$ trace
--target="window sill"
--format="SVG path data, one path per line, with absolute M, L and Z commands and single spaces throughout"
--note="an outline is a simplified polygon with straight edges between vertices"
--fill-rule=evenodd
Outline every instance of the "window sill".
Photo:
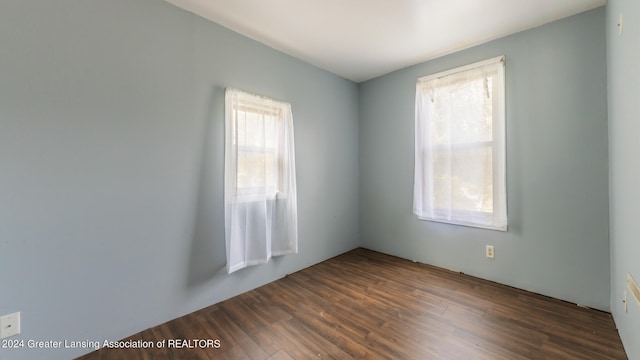
M 233 200 L 232 198 L 231 203 L 252 203 L 268 201 L 284 200 L 288 198 L 287 194 L 282 193 L 278 192 L 279 193 L 265 195 L 263 194 L 247 194 L 237 195 Z
M 502 224 L 494 225 L 492 219 L 493 215 L 492 213 L 476 212 L 464 212 L 465 216 L 464 218 L 460 215 L 443 216 L 436 213 L 433 217 L 431 216 L 416 214 L 419 220 L 429 221 L 454 225 L 478 228 L 498 231 L 507 232 L 508 228 L 507 224 L 501 225 Z M 477 221 L 469 221 L 469 217 L 477 219 Z

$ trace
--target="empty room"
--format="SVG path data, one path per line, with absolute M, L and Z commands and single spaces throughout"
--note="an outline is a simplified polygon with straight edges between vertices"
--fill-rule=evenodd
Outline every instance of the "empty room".
M 633 0 L 463 0 L 447 2 L 429 0 L 229 1 L 201 0 L 1 0 L 0 5 L 0 360 L 52 359 L 640 359 L 640 187 L 638 102 L 640 98 L 640 2 Z

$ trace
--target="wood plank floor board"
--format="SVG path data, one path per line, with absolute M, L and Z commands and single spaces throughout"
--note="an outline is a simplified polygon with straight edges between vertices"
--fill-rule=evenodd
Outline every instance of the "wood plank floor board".
M 499 324 L 487 322 L 483 317 L 477 318 L 475 314 L 465 313 L 464 309 L 452 306 L 449 310 L 451 310 L 450 316 L 456 325 L 455 336 L 472 340 L 486 350 L 492 352 L 497 352 L 507 358 L 513 358 L 524 355 L 524 358 L 532 358 L 532 354 L 536 353 L 546 337 L 544 335 L 533 333 L 529 331 L 521 332 L 517 332 L 512 329 L 505 328 Z
M 217 351 L 215 355 L 209 354 L 209 359 L 222 360 L 253 360 L 253 358 L 246 353 L 242 347 L 235 345 L 237 346 L 227 347 L 221 351 Z M 173 355 L 176 360 L 180 354 L 174 353 Z M 165 359 L 163 358 L 157 358 L 160 359 Z
M 268 358 L 267 360 L 296 360 L 284 350 L 279 350 L 279 351 Z
M 460 342 L 467 345 L 465 348 L 475 347 L 476 351 L 469 359 L 515 360 L 523 360 L 540 359 L 537 353 L 522 349 L 513 349 L 508 342 L 501 338 L 496 339 L 495 337 L 489 336 L 475 332 L 471 329 L 467 329 L 457 328 L 453 336 Z M 452 359 L 462 359 L 462 357 L 458 357 L 453 354 Z
M 207 330 L 208 339 L 225 339 L 224 346 L 219 350 L 214 351 L 216 360 L 221 353 L 229 353 L 225 356 L 232 359 L 235 357 L 242 358 L 246 357 L 252 359 L 266 359 L 270 355 L 263 349 L 267 348 L 256 343 L 252 337 L 242 330 L 233 315 L 223 309 L 219 309 L 204 316 L 198 316 L 198 320 Z M 279 344 L 274 346 L 272 351 L 274 352 L 282 346 Z M 199 315 L 199 311 L 193 314 Z M 231 351 L 227 350 L 231 347 Z
M 447 270 L 359 248 L 238 296 L 131 336 L 124 340 L 215 339 L 220 341 L 221 348 L 206 347 L 131 349 L 102 349 L 83 356 L 82 360 L 106 359 L 218 359 L 275 360 L 308 359 L 455 359 L 495 360 L 544 359 L 626 359 L 620 339 L 610 314 Z
M 348 337 L 345 337 L 341 331 L 332 323 L 326 320 L 322 313 L 319 314 L 315 311 L 311 309 L 304 309 L 304 306 L 301 306 L 301 310 L 296 317 L 310 332 L 318 335 L 330 343 L 332 347 L 337 347 L 330 352 L 330 354 L 335 357 L 347 358 L 360 357 L 366 354 L 366 349 Z

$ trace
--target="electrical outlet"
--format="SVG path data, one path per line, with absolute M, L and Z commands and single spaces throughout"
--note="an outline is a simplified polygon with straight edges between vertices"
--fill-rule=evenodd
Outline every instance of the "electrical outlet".
M 491 259 L 495 258 L 494 247 L 495 246 L 490 245 L 486 245 L 486 257 Z
M 11 314 L 0 317 L 0 339 L 1 339 L 16 335 L 20 333 L 20 311 L 15 313 Z

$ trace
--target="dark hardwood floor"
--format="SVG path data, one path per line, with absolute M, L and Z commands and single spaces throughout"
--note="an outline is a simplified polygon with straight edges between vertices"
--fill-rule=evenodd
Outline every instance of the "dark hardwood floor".
M 578 307 L 573 304 L 427 265 L 416 263 L 364 249 L 357 249 L 295 273 L 262 287 L 134 335 L 124 340 L 158 342 L 165 342 L 163 348 L 137 349 L 101 349 L 80 358 L 84 360 L 105 359 L 348 359 L 356 358 L 389 359 L 627 359 L 610 313 Z M 187 339 L 170 347 L 168 341 L 177 339 Z M 190 346 L 177 349 L 177 344 Z

